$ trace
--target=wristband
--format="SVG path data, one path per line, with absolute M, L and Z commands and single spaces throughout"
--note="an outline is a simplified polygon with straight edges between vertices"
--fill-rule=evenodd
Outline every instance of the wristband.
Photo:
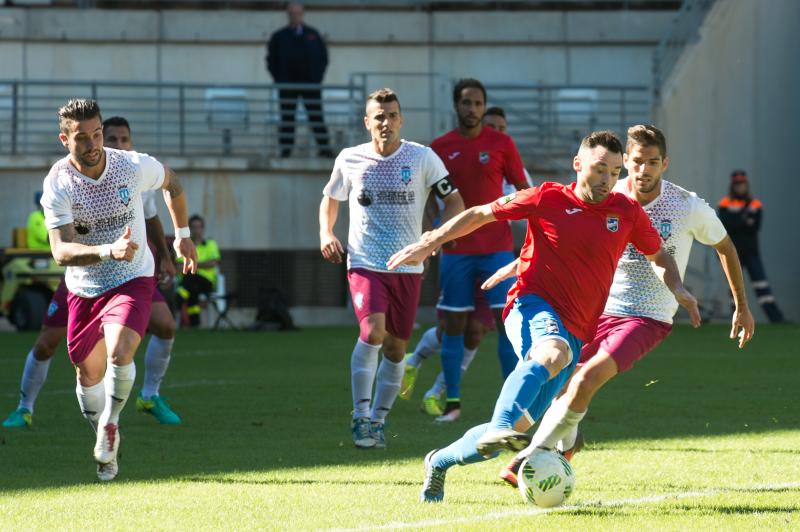
M 112 248 L 111 244 L 105 244 L 100 246 L 99 256 L 102 261 L 107 260 L 111 258 L 111 252 Z
M 190 236 L 190 231 L 189 227 L 181 227 L 176 229 L 176 238 L 189 238 Z

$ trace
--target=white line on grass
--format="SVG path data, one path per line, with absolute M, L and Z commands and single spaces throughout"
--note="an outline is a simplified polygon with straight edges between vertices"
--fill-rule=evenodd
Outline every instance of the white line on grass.
M 551 513 L 567 512 L 584 509 L 644 505 L 669 500 L 674 500 L 704 497 L 726 493 L 761 491 L 778 491 L 786 489 L 800 488 L 800 482 L 790 482 L 786 483 L 759 485 L 737 488 L 718 488 L 702 491 L 672 493 L 638 498 L 624 499 L 613 501 L 601 501 L 550 508 L 520 508 L 520 509 L 447 519 L 432 519 L 409 522 L 395 522 L 383 525 L 371 525 L 355 528 L 343 529 L 339 528 L 328 530 L 339 531 L 384 530 L 403 528 L 422 528 L 438 526 L 465 524 L 482 521 L 519 516 L 532 516 Z

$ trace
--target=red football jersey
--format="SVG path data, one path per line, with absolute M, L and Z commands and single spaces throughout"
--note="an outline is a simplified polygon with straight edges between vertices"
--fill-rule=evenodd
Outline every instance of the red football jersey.
M 603 311 L 618 262 L 629 241 L 642 253 L 648 256 L 659 251 L 662 242 L 645 212 L 637 202 L 623 194 L 613 192 L 602 203 L 592 204 L 583 201 L 574 194 L 576 182 L 569 185 L 547 182 L 539 186 L 512 194 L 493 203 L 491 209 L 498 220 L 528 219 L 526 240 L 521 252 L 517 281 L 510 291 L 505 313 L 509 311 L 514 300 L 520 295 L 537 294 L 552 306 L 571 333 L 585 342 L 593 339 L 599 317 Z
M 493 202 L 503 195 L 504 178 L 512 184 L 527 184 L 521 159 L 512 139 L 507 135 L 487 127 L 483 127 L 481 133 L 474 139 L 465 138 L 455 129 L 436 139 L 431 143 L 431 147 L 444 163 L 449 173 L 449 177 L 458 189 L 462 197 L 466 208 Z M 508 222 L 493 222 L 482 227 L 470 234 L 456 240 L 454 247 L 442 250 L 448 254 L 481 254 L 513 250 L 512 234 Z

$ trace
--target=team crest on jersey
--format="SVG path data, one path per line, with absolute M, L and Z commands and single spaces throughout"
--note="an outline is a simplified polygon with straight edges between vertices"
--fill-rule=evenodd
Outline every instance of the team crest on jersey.
M 619 216 L 607 216 L 606 223 L 608 230 L 612 232 L 617 232 L 619 229 Z
M 127 207 L 131 199 L 130 192 L 127 186 L 122 186 L 118 188 L 118 194 L 120 199 L 123 204 Z
M 659 234 L 663 240 L 667 240 L 671 234 L 672 230 L 672 225 L 671 220 L 667 219 L 663 219 L 660 223 L 658 227 Z
M 516 195 L 516 193 L 512 193 L 505 196 L 501 197 L 498 201 L 500 205 L 505 205 L 514 200 Z
M 489 152 L 480 152 L 479 155 L 479 162 L 482 164 L 488 164 L 490 160 L 490 156 Z
M 412 176 L 412 172 L 410 167 L 408 166 L 403 166 L 400 171 L 401 177 L 403 184 L 407 185 L 411 182 Z

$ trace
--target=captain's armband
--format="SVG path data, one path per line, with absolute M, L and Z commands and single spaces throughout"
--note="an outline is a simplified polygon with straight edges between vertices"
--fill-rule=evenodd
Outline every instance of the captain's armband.
M 437 197 L 441 199 L 446 197 L 457 190 L 448 177 L 444 177 L 433 185 L 433 190 Z

